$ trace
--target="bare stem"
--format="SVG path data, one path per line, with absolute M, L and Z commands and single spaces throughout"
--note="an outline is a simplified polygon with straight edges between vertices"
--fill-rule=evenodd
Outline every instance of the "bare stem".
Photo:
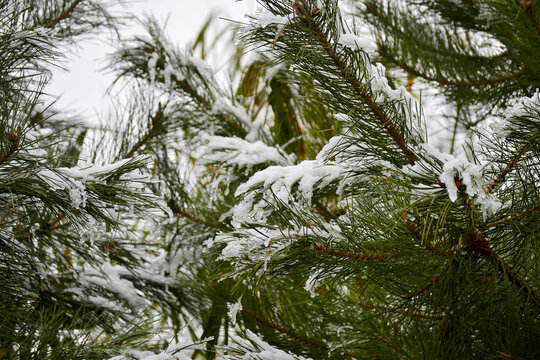
M 71 5 L 64 10 L 61 14 L 48 24 L 45 26 L 48 28 L 52 28 L 57 25 L 57 24 L 68 16 L 75 8 L 78 4 L 82 2 L 82 0 L 75 0 Z

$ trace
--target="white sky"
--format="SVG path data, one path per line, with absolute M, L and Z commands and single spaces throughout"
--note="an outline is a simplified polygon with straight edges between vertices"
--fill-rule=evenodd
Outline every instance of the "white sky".
M 114 78 L 113 74 L 108 73 L 103 69 L 106 63 L 104 59 L 106 55 L 114 50 L 107 42 L 107 37 L 100 39 L 93 39 L 82 42 L 76 52 L 68 55 L 68 62 L 64 64 L 69 71 L 56 71 L 53 75 L 53 79 L 47 90 L 51 94 L 61 96 L 55 106 L 64 111 L 68 109 L 82 115 L 88 120 L 96 120 L 100 114 L 107 114 L 107 100 L 105 93 Z M 243 21 L 245 13 L 253 12 L 257 6 L 256 0 L 143 0 L 132 4 L 126 8 L 116 8 L 121 11 L 131 11 L 141 18 L 145 14 L 152 14 L 157 18 L 165 21 L 168 17 L 167 32 L 174 43 L 181 45 L 193 41 L 211 12 L 217 17 Z M 125 28 L 122 33 L 124 37 L 130 34 L 143 33 L 140 27 L 134 24 L 134 26 Z M 215 23 L 223 26 L 227 25 L 227 21 L 218 19 Z

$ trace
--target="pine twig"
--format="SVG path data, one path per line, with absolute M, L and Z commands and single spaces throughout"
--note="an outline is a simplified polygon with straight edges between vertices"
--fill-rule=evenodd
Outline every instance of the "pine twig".
M 147 144 L 149 140 L 153 137 L 158 130 L 158 127 L 162 124 L 164 119 L 164 115 L 160 101 L 158 104 L 158 108 L 154 116 L 151 121 L 152 126 L 145 135 L 145 136 L 138 141 L 126 154 L 123 158 L 130 158 L 142 147 Z
M 4 223 L 10 211 L 13 206 L 14 202 L 13 198 L 11 198 L 8 202 L 6 206 L 0 215 L 0 225 L 1 227 Z
M 486 193 L 488 194 L 496 187 L 503 182 L 508 174 L 514 167 L 518 162 L 521 157 L 527 152 L 531 144 L 529 141 L 528 143 L 521 148 L 518 153 L 514 155 L 514 156 L 502 171 L 488 187 L 487 186 Z
M 201 219 L 197 217 L 186 212 L 179 208 L 175 201 L 171 198 L 167 203 L 169 207 L 174 213 L 194 222 L 210 227 L 218 229 L 222 228 L 218 225 L 207 221 L 208 220 Z
M 68 16 L 75 8 L 78 4 L 82 2 L 82 0 L 75 0 L 71 5 L 64 10 L 61 14 L 48 24 L 45 26 L 48 28 L 52 28 L 57 25 L 57 24 Z
M 520 4 L 521 6 L 525 11 L 534 27 L 539 35 L 540 35 L 540 25 L 538 20 L 534 14 L 533 9 L 532 9 L 534 5 L 532 1 L 522 0 L 521 0 Z
M 503 219 L 493 222 L 489 223 L 485 225 L 485 228 L 495 227 L 509 223 L 528 215 L 539 210 L 540 210 L 540 204 L 538 204 L 533 207 L 517 215 Z
M 343 251 L 338 251 L 330 249 L 327 249 L 320 245 L 313 245 L 313 249 L 333 256 L 350 259 L 367 260 L 380 260 L 384 259 L 395 258 L 399 256 L 398 254 L 388 252 L 381 254 L 376 253 L 370 254 L 355 253 Z
M 522 360 L 524 360 L 520 357 L 519 357 L 506 353 L 499 351 L 496 353 L 497 357 L 500 357 L 505 359 Z
M 393 57 L 388 53 L 384 49 L 380 43 L 377 39 L 378 50 L 379 54 L 383 57 L 393 62 L 407 72 L 418 77 L 422 78 L 426 80 L 436 82 L 445 85 L 449 85 L 457 87 L 472 87 L 483 86 L 491 84 L 498 83 L 514 78 L 523 74 L 523 71 L 508 74 L 494 78 L 471 81 L 464 81 L 450 80 L 442 78 L 437 78 L 424 73 L 416 69 L 402 61 Z
M 429 289 L 439 280 L 440 276 L 441 275 L 438 275 L 432 279 L 425 285 L 417 291 L 411 294 L 407 295 L 402 298 L 405 300 L 411 300 L 411 299 L 420 295 Z
M 22 129 L 20 125 L 17 128 L 16 134 L 12 132 L 10 133 L 9 134 L 9 139 L 11 143 L 11 145 L 7 152 L 4 154 L 0 160 L 0 165 L 1 165 L 6 161 L 15 153 L 19 146 L 20 140 L 22 136 Z
M 469 241 L 468 249 L 480 255 L 489 260 L 492 264 L 496 266 L 501 275 L 507 276 L 509 281 L 514 285 L 523 296 L 529 300 L 540 309 L 540 297 L 530 286 L 523 282 L 523 281 L 517 272 L 512 266 L 502 259 L 490 245 L 483 233 L 477 230 L 471 234 Z
M 334 64 L 340 71 L 342 76 L 352 88 L 355 93 L 363 100 L 373 115 L 379 122 L 387 133 L 393 140 L 398 147 L 402 150 L 409 164 L 414 165 L 416 157 L 412 151 L 408 148 L 403 135 L 399 129 L 395 126 L 377 104 L 373 98 L 366 89 L 364 89 L 359 81 L 343 60 L 339 57 L 334 48 L 324 33 L 317 24 L 314 18 L 314 14 L 309 14 L 305 9 L 299 10 L 295 7 L 297 13 L 304 22 L 308 24 L 318 38 L 323 48 L 332 60 Z M 299 2 L 295 1 L 295 5 Z
M 269 320 L 265 319 L 256 313 L 252 310 L 242 305 L 242 312 L 243 312 L 254 320 L 276 331 L 289 337 L 302 342 L 306 344 L 311 345 L 322 350 L 329 350 L 329 347 L 319 342 L 297 334 L 290 331 L 277 324 L 274 323 Z M 234 304 L 238 303 L 238 300 L 232 297 L 227 297 L 226 300 Z

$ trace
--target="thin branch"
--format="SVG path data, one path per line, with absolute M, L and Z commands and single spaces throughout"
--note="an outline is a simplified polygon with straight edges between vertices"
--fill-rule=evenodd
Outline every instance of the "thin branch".
M 514 155 L 514 156 L 494 181 L 490 184 L 486 190 L 487 195 L 497 186 L 502 183 L 507 175 L 514 167 L 518 162 L 523 155 L 527 152 L 531 144 L 529 142 L 523 146 L 518 153 Z
M 495 227 L 509 223 L 526 216 L 536 211 L 540 210 L 540 204 L 537 204 L 537 205 L 517 215 L 503 219 L 493 222 L 489 223 L 485 225 L 486 228 Z
M 391 56 L 388 52 L 385 51 L 377 39 L 378 50 L 379 54 L 389 60 L 393 62 L 399 66 L 404 70 L 409 73 L 418 77 L 420 77 L 426 80 L 436 82 L 445 85 L 449 85 L 457 87 L 470 87 L 483 86 L 496 83 L 502 82 L 513 78 L 523 74 L 523 71 L 507 74 L 502 76 L 489 79 L 485 79 L 472 81 L 464 81 L 450 80 L 442 78 L 437 78 L 424 73 L 410 66 L 404 62 Z
M 339 300 L 348 302 L 368 309 L 381 310 L 386 312 L 390 312 L 400 314 L 426 319 L 442 319 L 446 315 L 440 314 L 434 314 L 430 313 L 407 310 L 400 308 L 395 308 L 387 306 L 374 304 L 369 302 L 363 302 L 347 298 L 348 299 L 344 299 L 340 298 L 338 294 L 333 292 L 329 292 L 319 287 L 315 286 L 312 290 L 321 295 Z M 295 283 L 305 289 L 305 283 L 293 280 Z
M 383 342 L 389 346 L 394 350 L 399 353 L 403 353 L 402 349 L 401 349 L 393 344 L 387 339 L 385 338 L 381 335 L 375 333 L 371 333 L 367 332 L 369 334 L 375 337 Z M 410 360 L 411 358 L 407 356 L 407 359 Z
M 19 146 L 20 140 L 22 136 L 22 130 L 21 126 L 18 126 L 17 129 L 16 134 L 12 132 L 10 133 L 9 134 L 9 139 L 11 143 L 11 145 L 7 152 L 4 154 L 0 160 L 0 165 L 1 165 L 6 161 L 15 153 Z
M 349 84 L 357 95 L 362 99 L 374 116 L 404 154 L 407 160 L 411 165 L 415 163 L 416 157 L 410 149 L 408 148 L 402 133 L 400 131 L 383 112 L 369 93 L 362 85 L 345 63 L 338 55 L 335 51 L 333 46 L 318 25 L 312 15 L 308 15 L 307 12 L 301 18 L 308 18 L 310 21 L 303 20 L 308 23 L 318 38 L 322 46 L 333 62 L 336 67 L 340 70 L 341 74 Z
M 150 139 L 157 133 L 158 127 L 162 124 L 164 119 L 164 115 L 160 101 L 158 104 L 158 109 L 155 114 L 151 121 L 152 126 L 145 135 L 145 136 L 138 141 L 126 154 L 123 158 L 131 158 L 135 153 L 137 151 L 142 147 L 147 144 Z
M 531 287 L 525 283 L 523 281 L 515 269 L 498 255 L 496 251 L 492 248 L 482 232 L 477 230 L 470 236 L 468 249 L 484 257 L 496 266 L 501 275 L 507 276 L 509 281 L 521 292 L 523 296 L 529 300 L 540 309 L 540 298 L 536 292 Z
M 448 251 L 441 251 L 437 249 L 429 242 L 424 240 L 422 233 L 418 230 L 413 222 L 407 220 L 406 214 L 406 219 L 404 223 L 405 227 L 406 227 L 417 242 L 422 246 L 431 254 L 437 256 L 447 256 L 452 253 Z
M 498 358 L 499 357 L 506 359 L 521 360 L 523 359 L 520 357 L 515 356 L 510 354 L 498 351 L 496 354 Z
M 338 257 L 351 259 L 366 260 L 379 260 L 384 259 L 395 258 L 399 256 L 398 254 L 388 252 L 381 254 L 375 253 L 369 254 L 355 253 L 343 251 L 338 251 L 330 249 L 327 249 L 320 245 L 313 245 L 313 249 L 328 254 Z
M 186 212 L 179 208 L 176 203 L 173 199 L 170 199 L 167 203 L 169 207 L 174 213 L 179 215 L 187 219 L 200 224 L 210 227 L 218 229 L 222 228 L 220 226 L 207 221 L 208 220 L 201 219 Z
M 525 11 L 534 27 L 539 35 L 540 35 L 540 27 L 539 22 L 534 13 L 533 9 L 532 9 L 534 5 L 532 1 L 522 0 L 521 0 L 520 4 Z
M 60 21 L 64 20 L 75 8 L 78 4 L 82 2 L 82 0 L 76 0 L 67 8 L 56 18 L 44 27 L 48 28 L 52 28 L 57 25 Z
M 14 201 L 12 197 L 8 202 L 7 204 L 0 215 L 0 226 L 2 226 L 8 215 L 14 203 Z
M 415 292 L 411 294 L 407 295 L 402 298 L 405 300 L 411 300 L 411 299 L 420 295 L 429 289 L 439 280 L 440 276 L 441 275 L 438 275 L 432 279 L 425 285 L 421 288 Z
M 256 321 L 276 331 L 289 337 L 302 342 L 323 350 L 329 350 L 329 347 L 321 343 L 303 336 L 294 333 L 262 317 L 250 309 L 242 305 L 242 310 L 240 310 Z M 231 297 L 227 297 L 226 300 L 235 304 L 239 302 L 237 299 Z

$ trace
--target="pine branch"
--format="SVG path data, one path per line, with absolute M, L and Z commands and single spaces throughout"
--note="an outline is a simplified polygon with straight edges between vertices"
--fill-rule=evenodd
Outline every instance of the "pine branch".
M 343 300 L 363 307 L 368 309 L 381 310 L 387 312 L 395 313 L 404 315 L 426 319 L 441 319 L 446 316 L 442 314 L 433 314 L 424 312 L 420 312 L 407 310 L 400 308 L 395 308 L 382 305 L 379 305 L 368 302 L 362 302 L 354 300 L 348 299 Z M 334 293 L 330 293 L 326 291 L 319 287 L 314 287 L 313 290 L 319 294 L 328 297 L 334 298 L 338 298 L 338 294 Z M 305 283 L 298 283 L 303 288 L 305 287 Z
M 516 0 L 521 6 L 525 11 L 534 27 L 539 35 L 540 35 L 540 26 L 538 20 L 535 15 L 533 9 L 534 5 L 532 1 L 524 0 L 518 1 L 520 0 Z
M 179 208 L 179 207 L 173 199 L 172 199 L 167 202 L 167 203 L 169 207 L 174 213 L 179 215 L 191 221 L 210 227 L 218 229 L 221 229 L 222 227 L 218 225 L 197 217 L 186 212 Z
M 78 4 L 82 2 L 82 0 L 74 0 L 72 4 L 67 8 L 56 18 L 48 24 L 46 26 L 47 28 L 51 28 L 55 27 L 58 23 L 68 17 L 71 12 L 75 9 Z
M 14 133 L 9 133 L 9 139 L 11 143 L 11 145 L 8 151 L 4 154 L 0 160 L 0 165 L 1 165 L 11 157 L 19 147 L 20 140 L 22 136 L 22 129 L 20 125 L 19 127 L 18 125 L 16 134 Z
M 256 321 L 274 330 L 295 340 L 297 340 L 309 345 L 313 346 L 322 350 L 329 350 L 329 347 L 319 342 L 297 334 L 278 325 L 264 318 L 257 314 L 252 310 L 242 305 L 242 311 L 251 318 Z M 220 296 L 224 298 L 229 302 L 235 304 L 239 301 L 232 297 L 226 297 L 220 294 Z
M 471 234 L 467 248 L 489 260 L 493 264 L 496 266 L 501 275 L 507 276 L 509 281 L 529 300 L 540 309 L 540 298 L 536 292 L 528 285 L 523 281 L 517 272 L 512 266 L 502 259 L 490 245 L 483 233 L 477 230 Z
M 540 204 L 538 204 L 533 207 L 517 215 L 486 224 L 485 228 L 497 227 L 498 226 L 507 224 L 530 214 L 539 210 L 540 210 Z
M 366 104 L 373 115 L 379 122 L 387 133 L 393 140 L 397 146 L 401 149 L 410 165 L 415 165 L 416 157 L 412 151 L 408 148 L 403 135 L 400 131 L 390 120 L 377 104 L 373 98 L 366 89 L 364 89 L 360 82 L 342 59 L 341 59 L 328 39 L 317 23 L 313 14 L 309 14 L 304 10 L 301 14 L 300 19 L 310 27 L 318 38 L 323 48 L 332 60 L 334 64 L 339 70 L 344 78 L 354 91 L 363 101 Z
M 9 214 L 10 211 L 14 203 L 14 201 L 12 197 L 8 202 L 6 206 L 0 215 L 0 225 L 1 227 L 4 223 L 4 222 Z
M 524 359 L 520 357 L 514 356 L 510 354 L 498 351 L 496 354 L 499 357 L 507 359 L 516 360 L 524 360 Z
M 145 136 L 138 141 L 125 155 L 124 158 L 129 158 L 133 156 L 140 148 L 146 145 L 149 141 L 151 139 L 158 133 L 159 129 L 163 122 L 164 118 L 164 114 L 162 108 L 161 101 L 158 104 L 158 109 L 155 114 L 151 121 L 152 127 L 148 131 Z
M 389 346 L 394 350 L 399 353 L 403 354 L 403 350 L 398 347 L 390 342 L 390 341 L 381 335 L 376 333 L 367 333 L 375 337 L 384 343 Z M 411 358 L 407 356 L 406 358 L 407 360 L 411 360 Z
M 442 78 L 438 78 L 425 74 L 402 61 L 393 57 L 387 52 L 383 48 L 379 40 L 377 40 L 378 50 L 379 54 L 383 57 L 399 66 L 408 73 L 426 80 L 436 82 L 445 85 L 449 85 L 457 87 L 472 87 L 483 86 L 498 83 L 523 75 L 523 71 L 509 74 L 489 79 L 470 81 L 464 81 L 450 80 Z
M 437 256 L 446 256 L 450 255 L 450 253 L 446 251 L 442 252 L 438 250 L 428 242 L 424 240 L 424 239 L 421 232 L 417 229 L 415 224 L 413 222 L 409 221 L 406 219 L 404 223 L 405 226 L 411 234 L 416 241 L 422 246 L 431 254 Z
M 420 295 L 431 288 L 439 279 L 440 277 L 440 275 L 438 275 L 432 279 L 425 285 L 417 291 L 411 294 L 407 295 L 402 298 L 405 300 L 410 300 Z
M 395 258 L 399 256 L 398 254 L 388 252 L 388 253 L 379 254 L 375 253 L 371 254 L 353 253 L 344 251 L 338 251 L 330 249 L 327 249 L 320 245 L 313 245 L 313 249 L 334 256 L 343 258 L 363 260 L 380 260 L 384 259 Z
M 502 171 L 491 184 L 487 187 L 486 192 L 488 194 L 496 187 L 502 183 L 508 174 L 515 166 L 523 155 L 527 152 L 531 145 L 531 142 L 529 141 L 516 153 L 510 161 Z

